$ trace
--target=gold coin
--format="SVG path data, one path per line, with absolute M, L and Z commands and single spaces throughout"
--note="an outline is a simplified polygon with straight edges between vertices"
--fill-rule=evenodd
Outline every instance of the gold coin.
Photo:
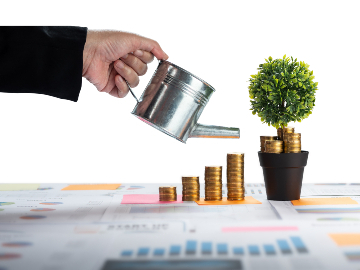
M 285 135 L 286 132 L 287 133 L 294 133 L 295 132 L 295 128 L 293 127 L 287 126 L 289 127 L 284 127 L 283 131 Z
M 199 201 L 200 199 L 200 197 L 192 198 L 184 198 L 183 196 L 182 201 Z
M 244 197 L 236 198 L 229 198 L 228 196 L 227 200 L 230 201 L 240 201 L 244 200 Z
M 222 197 L 220 198 L 205 198 L 205 201 L 222 201 Z
M 182 183 L 184 185 L 199 185 L 199 181 L 194 181 L 190 180 L 192 181 L 188 180 L 183 180 Z
M 243 182 L 238 181 L 240 182 L 227 182 L 227 186 L 228 188 L 231 187 L 244 187 L 244 182 L 242 181 Z
M 222 166 L 205 166 L 205 171 L 222 171 Z

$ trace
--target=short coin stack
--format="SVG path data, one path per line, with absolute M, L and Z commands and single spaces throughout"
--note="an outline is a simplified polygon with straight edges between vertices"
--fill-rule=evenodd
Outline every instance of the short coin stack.
M 266 141 L 265 142 L 265 152 L 268 153 L 282 153 L 283 151 L 283 141 L 279 140 L 270 141 L 268 140 Z
M 239 201 L 244 200 L 244 195 L 245 191 L 244 186 L 244 154 L 242 153 L 228 153 L 227 156 L 227 188 L 228 192 L 227 199 L 229 201 Z
M 177 196 L 176 187 L 170 186 L 161 186 L 163 187 L 159 187 L 159 201 L 177 201 Z
M 222 166 L 206 166 L 205 169 L 205 201 L 221 201 L 222 199 Z
M 265 152 L 265 142 L 269 140 L 269 141 L 278 140 L 278 136 L 260 136 L 260 140 L 261 152 Z
M 182 188 L 183 186 L 182 193 L 182 200 L 185 201 L 199 201 L 200 199 L 200 190 L 199 177 L 193 176 L 183 176 L 182 179 Z
M 284 152 L 287 153 L 301 153 L 301 134 L 299 133 L 284 133 Z

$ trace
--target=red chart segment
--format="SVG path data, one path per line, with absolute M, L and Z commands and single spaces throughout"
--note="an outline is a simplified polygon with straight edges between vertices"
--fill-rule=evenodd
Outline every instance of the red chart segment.
M 14 241 L 12 242 L 7 242 L 2 244 L 3 247 L 9 247 L 13 248 L 24 247 L 32 246 L 34 244 L 31 242 L 18 241 Z

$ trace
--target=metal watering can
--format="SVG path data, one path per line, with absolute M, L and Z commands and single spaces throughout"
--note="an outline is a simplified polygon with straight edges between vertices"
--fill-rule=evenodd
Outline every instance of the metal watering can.
M 240 128 L 233 128 L 217 126 L 199 124 L 198 120 L 215 89 L 206 82 L 187 71 L 167 61 L 160 61 L 158 67 L 139 100 L 136 97 L 130 88 L 131 93 L 138 102 L 131 113 L 144 122 L 172 137 L 184 143 L 190 138 L 240 138 Z

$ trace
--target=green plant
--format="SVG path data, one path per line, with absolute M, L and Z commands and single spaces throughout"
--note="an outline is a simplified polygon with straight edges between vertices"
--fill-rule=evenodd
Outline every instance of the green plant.
M 296 59 L 290 58 L 285 56 L 281 59 L 277 59 L 273 60 L 271 56 L 267 59 L 265 59 L 266 63 L 260 64 L 256 75 L 251 75 L 249 90 L 249 94 L 251 101 L 251 108 L 253 115 L 258 114 L 262 122 L 277 128 L 284 128 L 289 122 L 296 121 L 301 122 L 301 120 L 306 118 L 310 115 L 315 104 L 315 94 L 318 83 L 313 81 L 314 77 L 313 72 L 309 70 L 309 65 Z

